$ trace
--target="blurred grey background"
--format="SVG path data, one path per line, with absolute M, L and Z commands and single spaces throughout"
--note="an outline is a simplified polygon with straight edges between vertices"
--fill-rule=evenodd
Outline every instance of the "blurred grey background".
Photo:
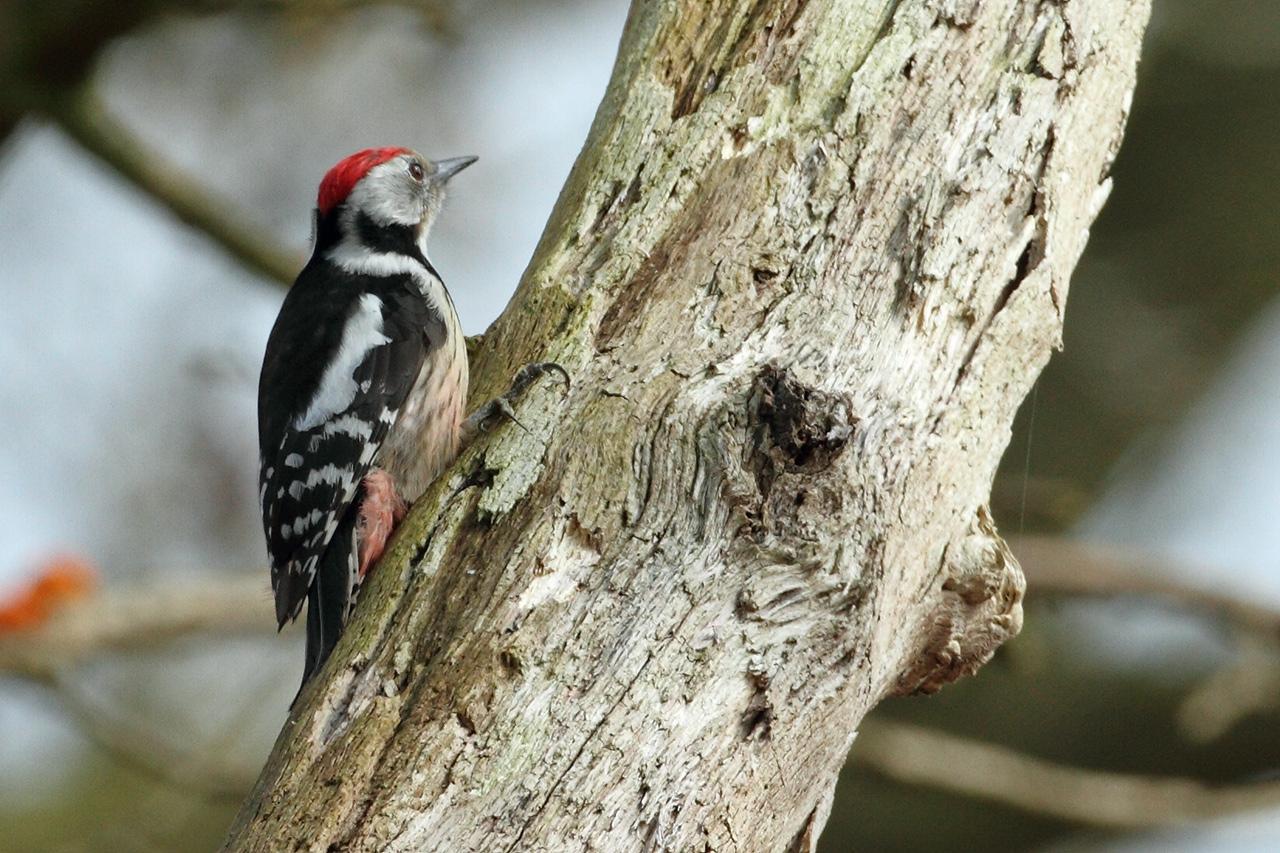
M 329 164 L 358 147 L 403 143 L 436 157 L 477 154 L 434 233 L 432 252 L 470 333 L 480 333 L 507 303 L 587 130 L 607 80 L 628 3 L 623 0 L 457 0 L 453 2 L 19 2 L 0 7 L 0 573 L 0 605 L 59 554 L 79 555 L 112 588 L 261 571 L 264 558 L 255 499 L 255 384 L 262 347 L 284 291 L 99 158 L 112 142 L 205 192 L 221 210 L 288 256 L 306 255 L 315 185 Z M 1115 188 L 1072 284 L 1064 343 L 1022 411 L 992 497 L 996 522 L 1023 550 L 1030 586 L 1026 629 L 984 671 L 933 698 L 888 701 L 867 725 L 914 723 L 962 742 L 997 746 L 1058 767 L 1245 787 L 1268 784 L 1280 769 L 1280 615 L 1280 531 L 1280 156 L 1280 2 L 1165 0 L 1156 6 Z M 0 851 L 188 851 L 216 848 L 239 793 L 201 783 L 201 769 L 212 765 L 248 786 L 280 726 L 302 664 L 297 631 L 281 639 L 252 636 L 161 644 L 149 652 L 101 657 L 67 674 L 75 693 L 27 678 L 0 676 Z M 1280 796 L 1274 806 L 1170 828 L 1123 830 L 1001 802 L 1001 796 L 908 783 L 889 762 L 850 762 L 823 839 L 823 850 L 1280 850 Z M 78 120 L 86 97 L 120 126 L 106 144 Z M 1213 596 L 1250 602 L 1263 612 L 1262 628 L 1225 616 Z M 127 759 L 138 743 L 183 766 L 158 774 Z M 1107 567 L 1109 582 L 1065 592 L 1089 559 Z M 1142 590 L 1166 584 L 1181 603 Z M 1139 591 L 1117 596 L 1131 575 Z M 271 611 L 263 572 L 261 608 Z

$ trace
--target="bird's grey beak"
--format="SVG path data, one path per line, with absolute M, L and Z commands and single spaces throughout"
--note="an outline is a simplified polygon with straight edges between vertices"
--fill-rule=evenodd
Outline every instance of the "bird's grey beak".
M 433 183 L 442 184 L 447 182 L 456 174 L 477 161 L 477 156 L 465 156 L 436 161 L 436 172 L 430 176 Z

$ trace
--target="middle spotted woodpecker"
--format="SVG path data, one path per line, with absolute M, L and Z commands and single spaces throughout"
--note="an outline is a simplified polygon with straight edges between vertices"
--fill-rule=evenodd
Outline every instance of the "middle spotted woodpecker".
M 328 657 L 349 618 L 360 583 L 404 511 L 406 500 L 413 502 L 458 453 L 469 376 L 465 342 L 452 300 L 426 253 L 426 236 L 443 203 L 447 181 L 477 158 L 463 157 L 433 162 L 406 148 L 377 148 L 357 152 L 338 163 L 324 176 L 317 198 L 314 253 L 287 295 L 268 340 L 259 386 L 260 497 L 279 626 L 295 618 L 307 601 L 307 642 L 304 685 Z

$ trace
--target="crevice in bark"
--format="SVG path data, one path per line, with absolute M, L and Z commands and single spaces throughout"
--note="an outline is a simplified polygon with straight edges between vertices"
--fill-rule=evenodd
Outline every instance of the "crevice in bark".
M 953 387 L 958 387 L 965 377 L 987 332 L 1018 290 L 1039 267 L 1048 253 L 1048 229 L 1047 191 L 1044 184 L 1056 141 L 1054 125 L 1047 126 L 1044 142 L 1040 150 L 1039 164 L 1035 174 L 1024 219 L 1031 225 L 1022 251 L 1015 262 L 1013 275 L 1001 290 L 990 311 L 975 334 L 957 370 Z M 1050 294 L 1056 308 L 1060 311 L 1059 298 L 1051 286 Z
M 847 401 L 837 396 L 801 384 L 778 365 L 770 364 L 758 377 L 756 387 L 756 416 L 767 432 L 769 446 L 780 451 L 781 455 L 769 454 L 775 460 L 780 459 L 789 468 L 810 471 L 825 469 L 830 466 L 852 438 L 857 422 Z

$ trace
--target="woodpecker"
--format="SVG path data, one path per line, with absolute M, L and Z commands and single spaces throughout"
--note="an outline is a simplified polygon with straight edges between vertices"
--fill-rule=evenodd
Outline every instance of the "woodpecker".
M 326 660 L 347 623 L 361 583 L 406 509 L 458 453 L 469 372 L 465 342 L 452 299 L 426 253 L 426 240 L 451 178 L 477 159 L 469 156 L 432 162 L 408 148 L 388 147 L 362 150 L 338 162 L 322 179 L 314 213 L 314 252 L 285 299 L 268 339 L 259 384 L 260 499 L 278 624 L 282 629 L 307 604 L 307 635 L 304 686 Z

